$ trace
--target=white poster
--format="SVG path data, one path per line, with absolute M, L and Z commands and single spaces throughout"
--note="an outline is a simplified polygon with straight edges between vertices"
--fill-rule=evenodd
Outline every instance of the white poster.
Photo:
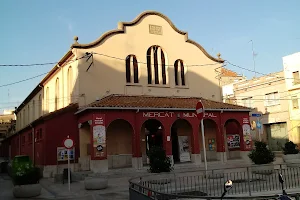
M 105 144 L 106 142 L 106 133 L 105 126 L 101 125 L 98 125 L 93 127 L 93 147 L 96 147 L 101 144 Z
M 186 162 L 191 161 L 189 149 L 189 140 L 188 136 L 178 136 L 179 149 L 180 157 L 180 162 Z

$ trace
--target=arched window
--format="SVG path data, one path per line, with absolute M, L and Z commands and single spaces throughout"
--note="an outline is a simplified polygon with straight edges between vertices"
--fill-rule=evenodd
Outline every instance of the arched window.
M 38 103 L 38 116 L 39 118 L 42 114 L 42 104 L 43 106 L 42 101 L 42 97 L 40 93 Z
M 59 106 L 59 78 L 56 79 L 55 88 L 55 110 L 57 110 Z
M 155 46 L 151 46 L 147 51 L 147 62 L 148 80 L 148 84 L 152 84 L 154 78 L 154 84 L 161 84 L 165 85 L 167 81 L 166 78 L 166 61 L 165 54 L 160 46 L 154 45 Z
M 126 58 L 126 82 L 129 83 L 139 83 L 139 77 L 138 62 L 135 55 L 128 55 Z
M 73 76 L 72 67 L 70 66 L 68 70 L 68 75 L 67 79 L 68 81 L 67 90 L 69 99 L 69 103 L 73 102 L 72 101 L 72 94 L 73 80 Z
M 185 73 L 184 64 L 182 60 L 179 59 L 175 61 L 174 65 L 175 85 L 178 86 L 184 86 L 186 85 L 185 80 Z
M 49 96 L 49 87 L 47 87 L 46 90 L 46 103 L 45 101 L 46 105 L 46 111 L 49 112 L 49 102 L 50 104 L 49 99 L 50 101 Z

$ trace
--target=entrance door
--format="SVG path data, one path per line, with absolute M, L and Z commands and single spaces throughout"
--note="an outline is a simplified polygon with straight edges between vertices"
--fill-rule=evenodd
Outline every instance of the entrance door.
M 284 145 L 288 140 L 288 135 L 286 125 L 286 123 L 276 123 L 274 124 L 269 125 L 271 126 L 267 126 L 267 133 L 269 148 L 274 151 L 281 151 Z
M 177 132 L 175 128 L 172 128 L 171 132 L 172 146 L 172 151 L 174 163 L 176 163 L 180 162 L 179 150 L 178 137 Z

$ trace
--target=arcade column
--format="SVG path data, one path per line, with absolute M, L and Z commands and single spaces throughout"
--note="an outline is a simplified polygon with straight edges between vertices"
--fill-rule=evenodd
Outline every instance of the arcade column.
M 141 136 L 139 131 L 136 130 L 140 130 L 140 126 L 137 125 L 136 120 L 135 123 L 133 132 L 133 136 L 132 141 L 133 139 L 132 145 L 133 143 L 132 150 L 133 150 L 132 155 L 132 167 L 135 169 L 142 169 L 143 165 L 142 155 L 141 148 Z
M 192 123 L 192 136 L 191 140 L 192 144 L 191 161 L 196 165 L 200 165 L 201 163 L 201 158 L 199 142 L 199 123 L 198 121 L 194 121 L 196 122 Z
M 107 150 L 106 137 L 106 131 L 105 114 L 93 114 L 92 120 L 89 121 L 91 135 L 90 133 L 91 145 L 90 144 L 91 151 L 91 155 L 90 168 L 94 173 L 107 172 L 108 170 Z
M 174 165 L 174 161 L 172 153 L 172 149 L 171 132 L 171 124 L 169 123 L 164 123 L 163 126 L 164 127 L 163 134 L 163 146 L 166 152 L 166 154 L 170 159 L 172 166 Z
M 225 149 L 226 149 L 226 144 L 224 143 L 228 142 L 226 140 L 226 130 L 223 123 L 218 125 L 217 134 L 217 160 L 221 161 L 222 163 L 226 163 L 227 161 L 227 157 Z

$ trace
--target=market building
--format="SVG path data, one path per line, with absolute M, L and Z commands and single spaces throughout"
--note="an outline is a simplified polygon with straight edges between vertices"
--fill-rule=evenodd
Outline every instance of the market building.
M 216 78 L 222 68 L 224 60 L 219 56 L 215 58 L 208 54 L 202 46 L 189 38 L 187 33 L 180 30 L 163 14 L 153 11 L 142 12 L 133 22 L 123 22 L 118 24 L 118 29 L 108 32 L 89 44 L 79 44 L 77 36 L 71 48 L 61 60 L 30 94 L 16 110 L 17 120 L 17 133 L 6 140 L 13 150 L 11 157 L 18 154 L 27 154 L 31 156 L 35 164 L 44 168 L 44 176 L 50 176 L 60 172 L 65 166 L 65 151 L 62 145 L 63 139 L 69 136 L 76 142 L 72 154 L 73 170 L 90 170 L 96 172 L 103 172 L 112 168 L 129 167 L 140 168 L 147 163 L 146 151 L 153 145 L 159 145 L 163 147 L 173 163 L 188 162 L 200 164 L 203 157 L 201 155 L 202 147 L 200 123 L 195 114 L 196 103 L 201 99 L 205 107 L 204 131 L 207 155 L 209 161 L 225 162 L 229 159 L 241 159 L 246 160 L 248 152 L 252 147 L 250 133 L 249 114 L 250 108 L 230 104 L 222 103 L 222 91 L 220 87 L 220 80 Z

